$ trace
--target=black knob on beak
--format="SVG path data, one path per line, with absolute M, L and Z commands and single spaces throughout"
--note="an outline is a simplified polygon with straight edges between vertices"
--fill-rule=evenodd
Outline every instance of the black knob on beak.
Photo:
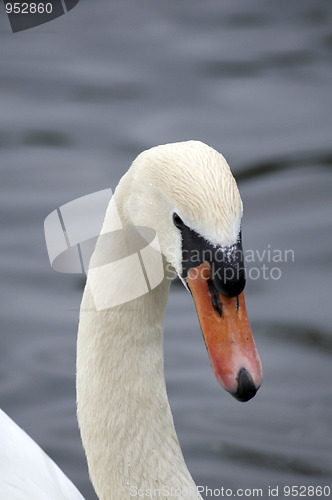
M 235 266 L 231 267 L 220 268 L 213 272 L 213 264 L 212 266 L 212 277 L 215 285 L 219 293 L 227 297 L 235 297 L 239 295 L 244 290 L 246 282 L 245 275 L 244 267 Z
M 215 251 L 214 257 L 211 263 L 212 274 L 212 278 L 217 289 L 221 294 L 227 297 L 234 297 L 239 295 L 244 289 L 246 281 L 245 275 L 243 249 L 242 250 L 241 232 L 238 241 L 233 245 L 229 247 L 217 247 Z

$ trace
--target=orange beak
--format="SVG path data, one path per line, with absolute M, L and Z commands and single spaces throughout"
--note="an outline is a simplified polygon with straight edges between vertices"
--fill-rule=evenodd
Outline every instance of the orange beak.
M 240 401 L 247 401 L 255 395 L 262 382 L 262 365 L 253 338 L 247 314 L 243 292 L 237 297 L 226 297 L 218 292 L 211 277 L 211 265 L 205 262 L 197 267 L 190 269 L 187 276 L 187 282 L 194 299 L 202 331 L 215 375 L 220 384 L 229 392 Z

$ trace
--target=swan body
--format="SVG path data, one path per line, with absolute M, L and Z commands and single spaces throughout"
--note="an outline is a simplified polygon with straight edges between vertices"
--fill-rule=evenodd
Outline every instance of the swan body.
M 83 497 L 73 484 L 64 474 L 59 468 L 33 440 L 0 409 L 0 427 L 1 431 L 0 444 L 0 469 L 1 473 L 0 488 L 0 498 L 4 500 L 83 500 Z
M 245 308 L 243 290 L 245 282 L 241 242 L 242 203 L 236 183 L 224 158 L 216 151 L 198 140 L 155 147 L 141 153 L 121 180 L 107 209 L 103 226 L 91 260 L 81 306 L 77 346 L 77 409 L 79 426 L 88 464 L 91 481 L 100 500 L 123 500 L 133 497 L 167 499 L 197 500 L 201 497 L 186 466 L 177 437 L 166 391 L 163 360 L 163 326 L 170 285 L 176 274 L 193 296 L 214 373 L 221 385 L 241 402 L 252 398 L 261 384 L 262 368 L 252 337 Z M 55 464 L 10 418 L 0 411 L 0 498 L 8 500 L 83 500 L 82 496 Z M 139 246 L 146 238 L 146 228 L 156 235 L 147 252 Z M 147 285 L 147 292 L 133 295 L 132 291 L 142 279 L 142 271 Z M 126 300 L 111 301 L 121 292 L 128 292 Z M 140 262 L 141 267 L 132 266 L 133 257 Z

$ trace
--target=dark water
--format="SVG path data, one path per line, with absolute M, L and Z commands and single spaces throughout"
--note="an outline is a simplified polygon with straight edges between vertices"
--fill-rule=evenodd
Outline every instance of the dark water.
M 229 1 L 95 2 L 82 1 L 67 15 L 37 29 L 12 35 L 2 7 L 0 23 L 0 174 L 0 302 L 1 324 L 0 357 L 0 406 L 50 454 L 88 499 L 93 499 L 75 419 L 74 373 L 76 332 L 82 280 L 76 276 L 53 273 L 48 262 L 43 233 L 43 220 L 53 210 L 67 201 L 107 187 L 114 188 L 134 157 L 142 150 L 159 143 L 195 138 L 206 142 L 225 154 L 238 180 L 245 207 L 243 227 L 245 249 L 258 252 L 262 261 L 248 262 L 248 269 L 254 269 L 247 286 L 247 307 L 264 368 L 264 383 L 255 399 L 241 405 L 220 389 L 210 368 L 191 297 L 175 285 L 170 297 L 165 334 L 166 376 L 176 427 L 188 466 L 198 484 L 212 488 L 262 488 L 266 498 L 269 486 L 279 486 L 279 498 L 283 498 L 283 485 L 332 485 L 331 280 L 332 219 L 332 67 L 332 4 L 324 0 L 278 1 Z M 283 262 L 272 261 L 277 249 Z

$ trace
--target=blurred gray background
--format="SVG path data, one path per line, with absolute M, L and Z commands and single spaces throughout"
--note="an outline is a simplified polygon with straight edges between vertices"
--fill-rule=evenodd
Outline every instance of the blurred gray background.
M 294 250 L 295 261 L 280 262 L 281 279 L 249 279 L 247 286 L 247 309 L 264 369 L 264 382 L 255 399 L 243 405 L 235 401 L 218 386 L 209 363 L 191 296 L 179 286 L 173 285 L 166 318 L 165 345 L 167 386 L 178 434 L 188 466 L 198 484 L 210 487 L 245 488 L 291 485 L 332 485 L 332 395 L 331 374 L 332 338 L 331 326 L 332 166 L 332 3 L 325 0 L 308 0 L 268 2 L 262 0 L 152 1 L 123 0 L 90 2 L 83 0 L 71 11 L 53 22 L 13 35 L 2 3 L 0 7 L 0 303 L 1 325 L 0 350 L 0 406 L 37 441 L 75 483 L 88 500 L 95 498 L 89 481 L 75 416 L 75 343 L 83 277 L 55 273 L 49 265 L 43 231 L 43 220 L 57 207 L 76 198 L 115 185 L 138 153 L 156 144 L 198 138 L 223 153 L 237 178 L 244 203 L 243 237 L 245 250 Z M 248 263 L 248 267 L 276 267 L 265 258 L 262 263 Z

